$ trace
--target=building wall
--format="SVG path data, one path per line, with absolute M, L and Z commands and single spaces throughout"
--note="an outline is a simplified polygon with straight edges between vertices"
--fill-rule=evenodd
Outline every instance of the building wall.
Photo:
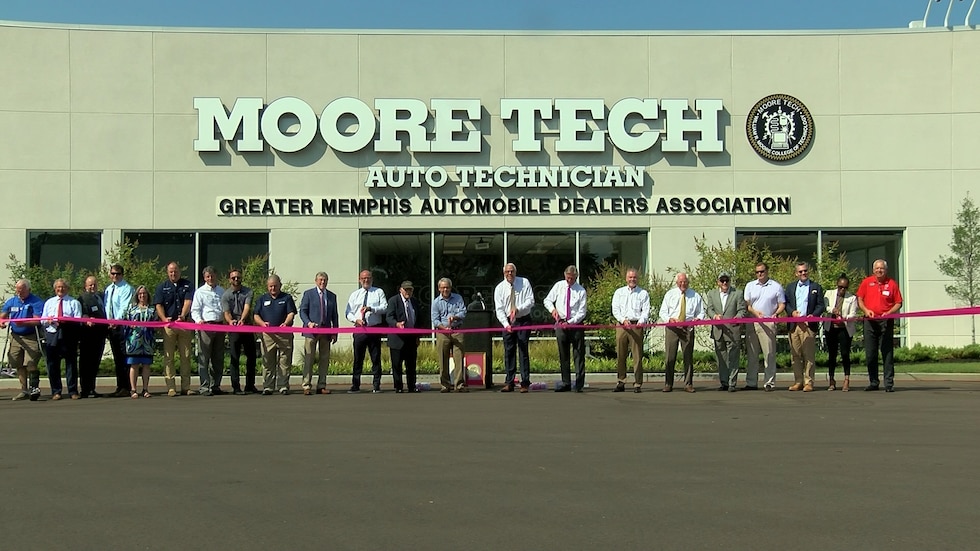
M 0 22 L 0 75 L 0 185 L 7 207 L 0 223 L 0 249 L 24 257 L 26 229 L 106 230 L 103 241 L 111 243 L 122 230 L 270 230 L 271 263 L 284 278 L 306 283 L 322 268 L 331 274 L 330 286 L 343 298 L 357 286 L 359 231 L 373 229 L 446 229 L 649 228 L 652 270 L 694 262 L 693 236 L 726 241 L 739 229 L 905 229 L 901 269 L 907 310 L 953 307 L 934 261 L 945 252 L 960 201 L 980 180 L 980 32 L 939 29 L 833 33 L 560 33 L 290 32 L 25 26 Z M 646 164 L 653 195 L 791 195 L 792 215 L 555 216 L 415 217 L 218 217 L 216 196 L 367 197 L 373 193 L 363 185 L 369 166 L 384 165 Z M 375 98 L 478 98 L 485 110 L 485 144 L 480 154 L 375 154 L 371 148 L 340 155 L 319 141 L 299 153 L 194 152 L 197 124 L 193 97 L 220 97 L 228 107 L 239 97 L 298 97 L 318 110 L 336 98 L 350 95 L 372 105 Z M 609 146 L 604 154 L 556 154 L 553 135 L 544 135 L 545 152 L 517 155 L 511 149 L 514 126 L 499 117 L 500 98 L 604 98 L 608 107 L 623 97 L 723 99 L 724 153 L 622 153 Z M 771 93 L 788 93 L 803 101 L 815 118 L 816 134 L 809 152 L 792 162 L 778 165 L 758 157 L 745 138 L 746 117 L 754 102 Z M 913 343 L 961 345 L 969 341 L 970 325 L 967 318 L 910 320 L 907 331 Z M 111 196 L 116 209 L 94 208 Z

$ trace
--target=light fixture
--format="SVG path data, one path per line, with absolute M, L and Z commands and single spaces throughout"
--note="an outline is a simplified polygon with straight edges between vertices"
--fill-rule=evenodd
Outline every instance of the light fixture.
M 485 241 L 483 237 L 481 236 L 478 241 L 474 246 L 475 250 L 488 250 L 491 244 L 489 241 Z

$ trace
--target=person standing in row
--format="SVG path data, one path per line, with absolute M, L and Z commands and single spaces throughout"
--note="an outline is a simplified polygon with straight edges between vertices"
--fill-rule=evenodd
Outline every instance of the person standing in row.
M 787 390 L 809 392 L 813 391 L 815 363 L 816 336 L 820 322 L 796 322 L 790 324 L 789 333 L 795 383 Z M 805 262 L 799 262 L 796 266 L 798 281 L 788 286 L 786 294 L 786 306 L 792 317 L 821 317 L 826 310 L 823 287 L 809 278 L 809 265 Z
M 153 359 L 155 338 L 153 328 L 144 326 L 126 326 L 125 331 L 126 338 L 125 345 L 125 350 L 130 368 L 130 395 L 132 399 L 152 397 L 148 389 L 150 375 L 150 368 Z M 132 305 L 129 309 L 125 319 L 136 322 L 147 322 L 152 321 L 157 317 L 153 307 L 150 303 L 151 299 L 149 292 L 146 287 L 141 285 L 136 290 Z M 142 391 L 137 391 L 140 374 L 142 378 Z
M 262 340 L 264 379 L 263 395 L 271 395 L 277 391 L 283 395 L 288 395 L 293 351 L 293 335 L 289 333 L 263 332 L 261 336 Z M 281 278 L 274 274 L 267 279 L 267 293 L 262 295 L 258 300 L 254 316 L 255 324 L 260 327 L 274 328 L 279 327 L 291 327 L 297 310 L 292 295 L 281 292 Z
M 84 321 L 79 328 L 79 376 L 80 398 L 97 397 L 101 396 L 96 390 L 96 384 L 99 368 L 104 351 L 108 328 L 107 324 L 90 321 Z M 79 295 L 82 320 L 89 319 L 105 320 L 107 317 L 103 294 L 98 291 L 98 279 L 93 275 L 86 278 L 84 292 Z
M 5 301 L 0 312 L 0 327 L 9 327 L 7 357 L 8 364 L 18 375 L 21 391 L 13 397 L 14 401 L 29 399 L 34 402 L 40 397 L 38 364 L 42 351 L 39 341 L 37 321 L 15 321 L 19 319 L 29 319 L 39 317 L 43 311 L 44 302 L 31 292 L 30 282 L 26 279 L 20 279 L 15 284 L 15 294 Z
M 845 392 L 849 391 L 851 360 L 850 354 L 853 336 L 856 330 L 855 318 L 858 310 L 857 297 L 848 291 L 849 279 L 843 272 L 837 279 L 836 288 L 825 292 L 825 303 L 830 310 L 830 316 L 836 320 L 824 322 L 824 332 L 828 354 L 828 363 L 829 391 L 836 390 L 835 372 L 837 365 L 837 357 L 839 352 L 841 359 L 844 375 L 844 381 L 841 390 Z
M 684 391 L 694 394 L 693 377 L 694 326 L 667 325 L 665 329 L 665 385 L 662 392 L 672 392 L 678 346 L 682 351 L 682 359 L 684 367 Z M 690 287 L 687 273 L 680 272 L 675 277 L 675 286 L 666 292 L 659 313 L 660 320 L 671 324 L 682 323 L 686 321 L 704 319 L 705 313 L 702 297 Z
M 438 355 L 440 371 L 440 383 L 444 393 L 454 388 L 461 392 L 468 392 L 465 369 L 457 369 L 457 376 L 454 382 L 451 377 L 450 360 L 451 355 L 456 366 L 464 366 L 464 334 L 455 331 L 461 327 L 467 312 L 467 308 L 459 294 L 452 292 L 453 283 L 451 279 L 444 277 L 438 281 L 438 294 L 432 302 L 430 315 L 433 328 L 449 332 L 440 332 L 436 334 L 436 348 Z M 414 387 L 410 385 L 409 392 L 415 391 Z
M 179 322 L 188 320 L 192 301 L 193 291 L 190 281 L 181 277 L 181 270 L 176 261 L 167 264 L 167 278 L 156 287 L 153 302 L 159 321 L 166 322 Z M 177 395 L 175 379 L 177 355 L 180 363 L 180 393 L 187 395 L 197 394 L 191 388 L 191 363 L 192 335 L 190 331 L 166 326 L 163 331 L 164 361 L 164 374 L 169 396 L 173 397 Z
M 62 396 L 61 361 L 65 361 L 65 374 L 69 394 L 72 399 L 79 399 L 77 366 L 78 346 L 78 324 L 67 318 L 81 318 L 81 308 L 79 302 L 68 294 L 69 286 L 63 278 L 55 279 L 53 286 L 55 294 L 44 303 L 41 325 L 44 329 L 46 365 L 48 372 L 52 400 L 60 400 Z
M 611 307 L 613 316 L 618 324 L 615 338 L 617 358 L 617 384 L 613 392 L 624 392 L 626 380 L 626 362 L 628 355 L 632 355 L 632 364 L 634 377 L 633 390 L 636 394 L 641 392 L 643 379 L 643 330 L 642 325 L 648 323 L 650 310 L 650 301 L 648 292 L 638 286 L 638 272 L 634 269 L 629 269 L 626 274 L 626 285 L 616 290 L 613 296 Z
M 230 331 L 228 335 L 229 357 L 229 370 L 233 392 L 237 395 L 242 395 L 248 393 L 260 393 L 255 386 L 256 374 L 256 338 L 255 333 Z M 242 285 L 242 272 L 238 269 L 232 269 L 229 273 L 229 287 L 221 298 L 222 311 L 226 324 L 230 326 L 246 326 L 251 325 L 253 291 L 248 287 Z M 246 369 L 245 386 L 243 391 L 240 382 L 240 357 L 243 353 L 245 357 Z
M 534 305 L 534 297 L 531 283 L 525 278 L 516 276 L 516 266 L 512 263 L 507 263 L 503 269 L 504 279 L 495 288 L 494 297 L 496 316 L 503 329 L 504 362 L 506 374 L 504 385 L 500 392 L 514 392 L 518 351 L 520 355 L 520 393 L 527 393 L 530 386 L 529 331 L 520 329 L 531 324 L 531 311 Z
M 362 270 L 359 274 L 360 287 L 350 295 L 345 311 L 345 317 L 358 328 L 382 327 L 388 300 L 383 290 L 373 286 L 373 276 L 369 270 Z M 347 393 L 355 393 L 360 391 L 360 382 L 366 353 L 371 357 L 374 393 L 381 393 L 382 366 L 381 361 L 382 333 L 355 331 L 353 337 L 353 367 L 352 384 Z
M 201 272 L 205 283 L 196 290 L 192 299 L 191 316 L 194 322 L 202 327 L 198 332 L 198 364 L 200 383 L 199 394 L 208 396 L 225 394 L 220 387 L 224 368 L 225 332 L 216 330 L 225 323 L 220 299 L 225 291 L 218 283 L 218 274 L 212 266 L 208 266 Z M 209 325 L 208 330 L 202 328 Z
M 715 324 L 711 326 L 711 335 L 714 342 L 714 347 L 718 369 L 720 385 L 718 390 L 723 391 L 736 392 L 737 386 L 741 341 L 742 324 L 733 323 L 729 324 Z M 741 292 L 731 282 L 731 277 L 729 273 L 723 272 L 718 275 L 717 288 L 709 291 L 706 297 L 706 312 L 709 319 L 716 320 L 742 318 L 746 317 L 746 305 Z
M 776 321 L 757 321 L 751 328 L 747 328 L 746 340 L 748 357 L 746 375 L 746 383 L 742 390 L 758 390 L 759 358 L 762 353 L 764 357 L 764 385 L 767 392 L 775 389 L 776 367 Z M 747 284 L 744 291 L 747 313 L 754 318 L 773 318 L 782 314 L 785 308 L 785 294 L 782 286 L 777 282 L 769 278 L 768 266 L 764 263 L 758 263 L 755 268 L 756 280 Z
M 400 333 L 397 329 L 414 329 L 418 327 L 420 303 L 413 295 L 414 287 L 412 282 L 406 280 L 401 283 L 397 294 L 391 297 L 386 307 L 385 316 L 388 326 L 397 330 L 388 334 L 388 339 L 394 388 L 396 393 L 404 392 L 402 372 L 403 364 L 409 388 L 415 388 L 417 376 L 417 354 L 419 343 L 419 335 L 414 333 Z
M 304 343 L 302 384 L 304 395 L 323 394 L 331 394 L 326 387 L 327 376 L 330 363 L 331 346 L 337 342 L 337 333 L 303 333 Z M 304 292 L 299 309 L 300 318 L 304 328 L 339 328 L 339 319 L 336 295 L 327 289 L 328 275 L 324 272 L 318 272 L 315 276 L 315 287 Z M 316 387 L 312 384 L 312 370 L 314 361 L 318 364 Z
M 574 383 L 574 390 L 579 393 L 583 392 L 585 381 L 585 339 L 584 328 L 571 326 L 581 325 L 585 318 L 587 309 L 585 288 L 577 282 L 578 276 L 577 266 L 570 265 L 563 271 L 564 278 L 554 284 L 544 301 L 545 308 L 550 312 L 555 323 L 555 333 L 558 349 L 561 384 L 554 388 L 556 392 L 570 392 L 573 388 L 569 364 L 574 361 L 576 372 Z
M 884 386 L 886 392 L 894 392 L 894 361 L 893 356 L 895 319 L 877 319 L 882 316 L 893 314 L 901 309 L 903 298 L 897 282 L 888 276 L 887 262 L 881 258 L 873 262 L 873 273 L 862 281 L 857 291 L 858 305 L 865 315 L 864 328 L 864 340 L 869 382 L 866 391 L 876 391 L 880 388 L 879 371 L 879 348 L 884 368 Z
M 124 398 L 129 392 L 129 373 L 130 369 L 127 363 L 127 355 L 125 351 L 127 331 L 125 326 L 112 324 L 111 320 L 126 320 L 134 294 L 134 289 L 124 278 L 124 267 L 119 264 L 112 264 L 109 269 L 110 284 L 104 289 L 104 301 L 106 309 L 106 316 L 110 323 L 108 330 L 108 339 L 113 358 L 116 380 L 115 396 Z

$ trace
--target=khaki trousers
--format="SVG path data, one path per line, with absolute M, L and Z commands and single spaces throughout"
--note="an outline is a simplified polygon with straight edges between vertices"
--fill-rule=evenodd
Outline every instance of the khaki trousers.
M 263 358 L 264 390 L 288 390 L 290 373 L 292 365 L 292 357 L 293 335 L 288 333 L 284 334 L 267 334 L 263 333 L 261 342 Z
M 626 383 L 626 364 L 627 354 L 632 354 L 632 368 L 634 376 L 634 387 L 638 387 L 642 386 L 643 376 L 643 369 L 642 365 L 643 353 L 643 329 L 631 327 L 617 327 L 615 340 L 616 344 L 617 358 L 617 374 L 618 382 L 622 383 Z
M 792 356 L 792 367 L 796 384 L 813 385 L 813 381 L 815 365 L 815 333 L 804 323 L 794 323 L 790 331 L 790 344 Z
M 302 385 L 303 389 L 312 389 L 312 379 L 313 363 L 317 362 L 317 383 L 315 388 L 318 390 L 326 387 L 326 379 L 330 363 L 332 335 L 326 334 L 317 334 L 312 338 L 308 337 L 304 339 Z
M 163 340 L 164 350 L 164 371 L 165 381 L 169 391 L 175 388 L 175 351 L 179 356 L 180 366 L 181 394 L 191 389 L 191 359 L 193 335 L 191 331 L 168 328 L 164 328 Z
M 436 346 L 439 356 L 440 378 L 440 385 L 444 388 L 458 388 L 466 385 L 466 367 L 464 361 L 463 333 L 437 333 L 436 338 Z M 449 357 L 452 356 L 456 370 L 456 375 L 455 380 L 452 379 L 449 367 Z

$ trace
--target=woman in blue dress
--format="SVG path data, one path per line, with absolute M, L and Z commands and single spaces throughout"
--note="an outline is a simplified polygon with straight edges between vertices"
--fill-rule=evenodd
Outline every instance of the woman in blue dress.
M 148 388 L 150 372 L 154 351 L 154 331 L 151 327 L 133 326 L 127 326 L 125 345 L 128 365 L 130 365 L 131 399 L 136 399 L 141 395 L 145 398 L 151 397 Z M 150 303 L 151 298 L 146 286 L 139 286 L 134 294 L 133 303 L 128 312 L 127 319 L 131 321 L 144 322 L 156 321 L 157 316 L 154 308 Z M 142 393 L 137 391 L 137 382 L 141 371 L 142 377 Z

